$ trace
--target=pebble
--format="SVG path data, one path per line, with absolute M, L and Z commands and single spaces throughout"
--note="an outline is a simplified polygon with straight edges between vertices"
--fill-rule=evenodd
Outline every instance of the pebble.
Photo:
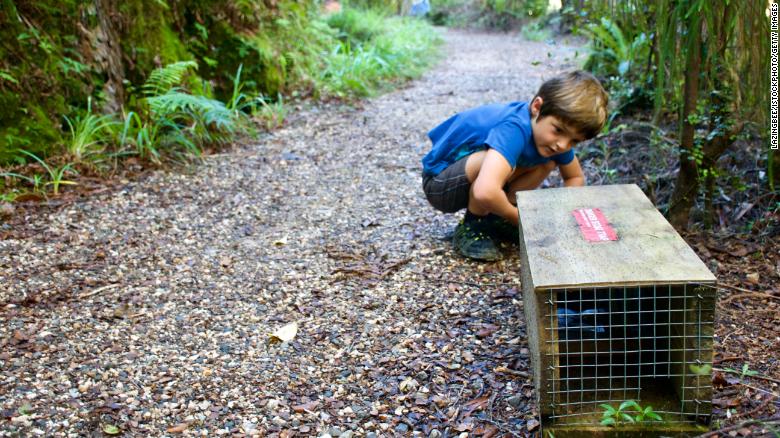
M 3 202 L 4 203 L 0 203 L 0 218 L 6 218 L 10 217 L 14 214 L 15 210 L 15 208 L 12 204 Z
M 520 395 L 515 395 L 513 396 L 508 398 L 507 401 L 511 406 L 515 408 L 519 408 L 525 404 L 524 397 Z

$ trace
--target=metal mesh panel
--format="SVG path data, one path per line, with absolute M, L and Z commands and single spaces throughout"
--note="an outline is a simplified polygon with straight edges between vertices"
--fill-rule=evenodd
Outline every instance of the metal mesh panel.
M 551 403 L 551 417 L 575 424 L 579 420 L 592 424 L 592 417 L 604 411 L 599 405 L 603 403 L 615 405 L 627 400 L 635 400 L 644 405 L 650 405 L 669 422 L 688 422 L 703 421 L 711 412 L 711 384 L 708 364 L 711 365 L 715 290 L 712 286 L 692 284 L 623 287 L 550 289 L 542 292 L 545 299 L 543 319 L 549 345 L 544 362 L 549 371 L 548 398 Z

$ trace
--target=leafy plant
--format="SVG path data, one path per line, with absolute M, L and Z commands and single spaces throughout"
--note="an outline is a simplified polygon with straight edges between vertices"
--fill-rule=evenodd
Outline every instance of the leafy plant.
M 522 27 L 521 31 L 521 35 L 526 39 L 530 41 L 543 41 L 550 40 L 552 36 L 550 29 L 545 28 L 544 23 L 540 20 L 536 20 Z
M 175 87 L 180 85 L 186 73 L 192 69 L 197 69 L 198 64 L 194 61 L 179 61 L 156 69 L 152 71 L 142 87 L 143 93 L 147 96 L 157 96 L 166 93 Z
M 689 369 L 695 374 L 699 376 L 710 376 L 712 370 L 712 366 L 709 364 L 698 365 L 694 364 L 690 364 Z
M 649 49 L 649 40 L 644 31 L 632 39 L 627 38 L 623 31 L 617 24 L 606 17 L 602 17 L 599 24 L 591 23 L 580 31 L 591 39 L 591 54 L 585 65 L 586 69 L 608 76 L 617 75 L 624 76 L 628 74 L 634 61 L 638 59 L 643 59 Z
M 65 115 L 65 119 L 68 125 L 70 133 L 70 139 L 66 144 L 66 149 L 68 153 L 78 164 L 93 154 L 100 152 L 99 145 L 106 140 L 109 129 L 116 123 L 113 117 L 109 115 L 97 115 L 92 113 L 91 102 L 91 98 L 88 98 L 87 113 L 85 117 L 77 116 L 72 120 Z
M 46 162 L 36 155 L 28 151 L 22 150 L 17 151 L 35 159 L 48 173 L 49 179 L 44 185 L 45 187 L 51 185 L 53 189 L 53 194 L 58 195 L 60 185 L 77 185 L 76 181 L 64 180 L 64 176 L 69 172 L 77 173 L 73 168 L 71 163 L 68 163 L 61 166 L 49 166 Z M 35 189 L 38 190 L 42 184 L 42 180 L 39 175 L 34 175 L 31 181 L 34 185 Z
M 327 93 L 342 97 L 369 96 L 388 86 L 391 79 L 405 79 L 417 76 L 433 59 L 433 51 L 439 40 L 438 36 L 430 30 L 429 26 L 422 21 L 394 17 L 385 19 L 381 32 L 377 32 L 374 37 L 369 40 L 354 44 L 348 40 L 344 42 L 339 41 L 330 50 L 324 60 L 324 66 L 318 74 L 318 82 Z
M 266 129 L 270 130 L 281 127 L 283 125 L 287 112 L 287 108 L 284 104 L 283 97 L 279 94 L 277 102 L 270 102 L 267 98 L 260 97 L 255 100 L 261 104 L 260 108 L 254 113 L 262 122 L 265 126 Z
M 741 380 L 746 377 L 750 377 L 758 375 L 760 373 L 757 371 L 749 369 L 749 363 L 744 363 L 740 371 L 732 368 L 723 368 L 723 371 L 729 373 L 733 374 L 738 375 Z
M 623 402 L 616 408 L 608 404 L 602 404 L 600 405 L 604 410 L 601 424 L 614 427 L 626 423 L 635 423 L 649 420 L 662 421 L 662 419 L 658 414 L 654 412 L 652 406 L 648 406 L 643 409 L 635 400 L 628 400 Z

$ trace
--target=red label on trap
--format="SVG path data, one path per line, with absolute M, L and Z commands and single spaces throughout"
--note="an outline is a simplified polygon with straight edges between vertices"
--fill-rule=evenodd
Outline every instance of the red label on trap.
M 618 239 L 615 230 L 609 224 L 602 212 L 597 208 L 582 208 L 571 211 L 579 225 L 583 237 L 589 242 L 613 241 Z

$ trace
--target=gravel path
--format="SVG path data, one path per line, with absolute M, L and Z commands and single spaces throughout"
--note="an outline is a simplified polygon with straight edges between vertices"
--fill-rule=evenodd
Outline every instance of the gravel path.
M 190 172 L 156 172 L 118 190 L 57 208 L 25 212 L 0 242 L 0 434 L 7 436 L 195 435 L 320 436 L 390 436 L 527 435 L 535 426 L 525 338 L 519 305 L 519 263 L 514 248 L 505 248 L 506 260 L 492 264 L 473 263 L 455 256 L 446 237 L 459 217 L 437 213 L 426 204 L 420 188 L 420 160 L 429 147 L 424 133 L 452 113 L 486 102 L 530 99 L 544 78 L 572 66 L 573 47 L 521 41 L 517 36 L 446 31 L 446 56 L 436 68 L 406 88 L 364 103 L 360 109 L 325 105 L 299 112 L 288 126 L 236 151 L 212 156 Z M 273 342 L 272 333 L 290 322 L 297 322 L 297 336 L 290 342 Z

